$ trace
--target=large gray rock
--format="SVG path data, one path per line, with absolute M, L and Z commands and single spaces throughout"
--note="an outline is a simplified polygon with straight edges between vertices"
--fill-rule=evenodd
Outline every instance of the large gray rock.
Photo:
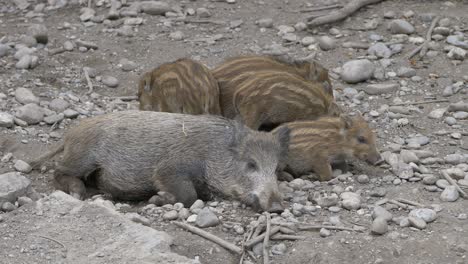
M 365 81 L 371 78 L 375 70 L 374 64 L 370 61 L 366 59 L 361 60 L 355 60 L 349 61 L 344 64 L 342 68 L 341 76 L 342 80 L 348 83 L 356 83 L 360 82 Z
M 50 109 L 57 112 L 62 112 L 67 109 L 70 105 L 68 102 L 63 99 L 59 98 L 55 98 L 57 99 L 53 99 L 49 104 L 49 109 Z
M 172 11 L 172 9 L 169 4 L 161 1 L 141 1 L 139 5 L 140 10 L 145 13 L 151 15 L 163 15 L 167 12 Z
M 14 123 L 14 119 L 12 115 L 8 113 L 4 112 L 0 112 L 0 127 L 12 127 Z
M 37 123 L 41 122 L 44 118 L 44 109 L 33 103 L 30 103 L 16 109 L 16 113 L 15 116 L 19 119 L 20 119 L 24 121 L 29 125 L 37 124 Z
M 410 34 L 414 33 L 415 29 L 410 23 L 404 20 L 400 19 L 397 19 L 390 22 L 388 27 L 392 34 Z
M 18 197 L 23 196 L 27 193 L 31 183 L 29 179 L 28 179 L 16 172 L 8 172 L 10 173 L 0 174 L 0 204 L 6 201 L 14 203 Z
M 372 84 L 368 85 L 365 87 L 360 87 L 361 90 L 370 95 L 377 95 L 389 93 L 392 93 L 398 90 L 400 85 L 397 83 L 379 83 L 377 84 Z
M 371 55 L 375 56 L 379 58 L 388 58 L 392 55 L 392 51 L 383 43 L 379 42 L 370 47 L 368 50 L 368 54 Z
M 211 211 L 208 207 L 204 207 L 199 213 L 196 220 L 196 225 L 203 228 L 207 227 L 211 227 L 215 226 L 219 224 L 219 220 L 215 213 Z
M 57 191 L 35 203 L 25 205 L 16 210 L 14 214 L 6 216 L 0 230 L 0 237 L 9 237 L 9 240 L 0 240 L 0 248 L 22 247 L 27 240 L 29 245 L 40 245 L 41 249 L 47 252 L 48 263 L 140 263 L 144 264 L 157 263 L 169 263 L 194 264 L 199 262 L 171 252 L 170 246 L 173 242 L 172 237 L 165 233 L 132 221 L 116 211 L 111 203 L 101 199 L 91 202 L 78 200 L 60 191 Z M 31 254 L 15 254 L 15 263 L 32 263 Z M 41 236 L 47 236 L 67 246 L 65 252 L 56 242 L 45 239 Z M 11 230 L 21 230 L 21 232 L 15 232 L 15 237 L 10 237 Z
M 24 104 L 34 103 L 37 104 L 39 103 L 39 98 L 34 95 L 32 91 L 26 88 L 24 88 L 20 87 L 22 88 L 17 88 L 15 91 L 15 98 L 19 103 Z
M 48 40 L 48 31 L 46 26 L 42 24 L 32 24 L 28 29 L 28 34 L 36 39 L 38 43 L 45 44 L 47 44 Z

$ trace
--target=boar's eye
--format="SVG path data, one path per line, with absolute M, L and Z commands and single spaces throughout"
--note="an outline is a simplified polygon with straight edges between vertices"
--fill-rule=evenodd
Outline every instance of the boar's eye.
M 252 171 L 256 171 L 258 168 L 257 163 L 255 161 L 251 160 L 252 161 L 248 161 L 247 164 L 247 169 Z
M 367 144 L 367 139 L 363 136 L 358 136 L 358 138 L 357 138 L 359 143 L 363 144 Z

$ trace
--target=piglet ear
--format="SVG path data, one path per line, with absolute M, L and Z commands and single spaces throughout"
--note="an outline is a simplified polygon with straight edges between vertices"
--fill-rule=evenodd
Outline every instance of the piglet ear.
M 289 146 L 290 138 L 290 129 L 286 126 L 281 126 L 276 129 L 273 132 L 277 138 L 280 144 L 281 150 L 280 156 L 287 154 Z
M 351 116 L 344 114 L 343 114 L 339 117 L 343 120 L 345 127 L 346 128 L 348 129 L 352 127 L 353 123 L 353 118 Z
M 144 91 L 149 93 L 150 91 L 151 93 L 151 75 L 150 73 L 146 73 L 143 77 L 143 83 Z

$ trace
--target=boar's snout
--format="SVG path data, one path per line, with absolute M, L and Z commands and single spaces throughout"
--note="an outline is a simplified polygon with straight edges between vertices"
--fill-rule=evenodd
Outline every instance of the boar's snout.
M 280 202 L 273 202 L 270 207 L 267 211 L 271 213 L 280 213 L 284 211 L 284 208 Z
M 284 208 L 281 202 L 282 201 L 273 201 L 266 203 L 261 201 L 260 197 L 256 194 L 254 193 L 250 193 L 248 199 L 248 203 L 252 208 L 254 210 L 258 212 L 261 212 L 266 211 L 272 213 L 280 213 L 284 211 Z

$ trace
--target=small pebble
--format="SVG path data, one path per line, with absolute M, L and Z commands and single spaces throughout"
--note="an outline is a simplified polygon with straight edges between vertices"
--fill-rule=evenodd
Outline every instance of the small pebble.
M 164 213 L 162 217 L 163 219 L 168 221 L 177 219 L 179 216 L 178 212 L 176 210 L 172 210 L 170 211 L 169 211 L 165 213 Z
M 320 233 L 319 231 L 321 237 L 327 237 L 331 235 L 331 233 L 328 229 L 322 228 L 320 229 Z

